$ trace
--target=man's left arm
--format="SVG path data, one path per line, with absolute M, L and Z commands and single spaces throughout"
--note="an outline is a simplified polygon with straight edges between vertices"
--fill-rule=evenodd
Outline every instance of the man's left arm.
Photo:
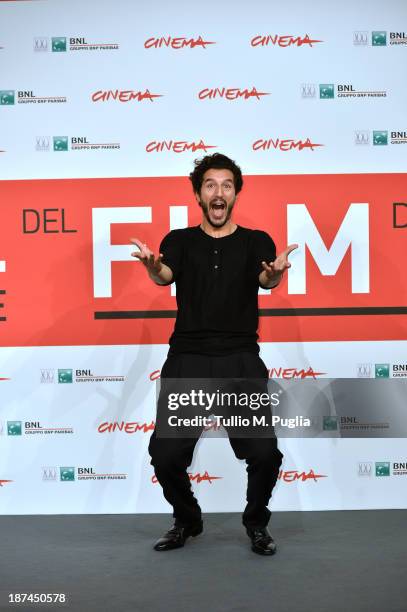
M 299 247 L 297 244 L 290 244 L 283 252 L 276 256 L 276 248 L 270 236 L 264 232 L 259 233 L 261 251 L 257 251 L 259 256 L 261 252 L 265 254 L 260 256 L 265 258 L 261 260 L 261 270 L 258 278 L 260 286 L 265 289 L 275 288 L 280 282 L 283 277 L 285 270 L 292 266 L 288 259 L 288 257 L 292 251 Z

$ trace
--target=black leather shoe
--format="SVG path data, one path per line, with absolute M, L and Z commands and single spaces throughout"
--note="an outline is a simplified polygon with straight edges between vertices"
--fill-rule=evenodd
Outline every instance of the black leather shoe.
M 258 554 L 265 555 L 271 555 L 275 554 L 276 550 L 276 545 L 267 528 L 268 527 L 254 529 L 246 528 L 247 533 L 251 540 L 252 544 L 251 549 Z
M 183 547 L 187 538 L 191 536 L 194 537 L 202 533 L 203 529 L 203 521 L 194 526 L 190 527 L 183 527 L 175 525 L 167 532 L 155 543 L 154 548 L 155 550 L 160 551 L 168 550 Z

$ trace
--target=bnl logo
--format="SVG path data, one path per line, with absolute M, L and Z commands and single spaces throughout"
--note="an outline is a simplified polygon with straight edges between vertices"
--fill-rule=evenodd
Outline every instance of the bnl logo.
M 63 384 L 72 383 L 73 381 L 72 369 L 58 369 L 58 383 Z
M 75 481 L 75 468 L 73 467 L 60 467 L 60 481 Z
M 51 37 L 51 48 L 52 52 L 66 52 L 67 48 L 66 37 Z M 47 52 L 49 47 L 49 39 L 46 37 L 35 37 L 34 40 L 34 52 Z
M 374 146 L 384 146 L 388 145 L 388 130 L 372 130 L 372 142 Z M 370 132 L 367 130 L 356 130 L 355 133 L 355 145 L 370 145 Z
M 372 31 L 370 39 L 372 46 L 387 46 L 387 31 Z M 369 31 L 355 31 L 353 35 L 353 44 L 357 46 L 368 46 L 369 42 Z
M 388 131 L 384 130 L 376 130 L 374 131 L 373 132 L 373 145 L 378 146 L 388 145 Z
M 21 421 L 7 421 L 7 434 L 11 436 L 18 436 L 22 435 L 22 430 Z
M 334 416 L 324 416 L 323 419 L 323 430 L 326 431 L 337 431 L 338 429 L 338 417 Z
M 389 378 L 389 365 L 391 364 L 375 364 L 375 378 Z
M 334 98 L 334 91 L 335 87 L 334 84 L 321 84 L 317 85 L 313 83 L 303 83 L 301 86 L 301 98 L 316 98 L 317 89 L 319 88 L 319 97 L 322 99 L 330 99 Z
M 52 144 L 53 144 L 53 151 L 58 152 L 68 151 L 68 136 L 54 136 Z M 48 152 L 50 149 L 50 138 L 47 136 L 37 136 L 36 141 L 35 150 L 42 152 Z
M 53 139 L 53 150 L 57 152 L 66 151 L 68 151 L 68 137 L 66 136 L 54 136 Z
M 321 84 L 317 85 L 313 83 L 303 83 L 301 86 L 301 98 L 310 98 L 315 99 L 317 95 L 317 91 L 319 88 L 319 95 L 320 99 L 331 99 L 335 98 L 334 93 L 335 88 L 334 84 Z
M 386 46 L 387 44 L 387 35 L 386 31 L 372 31 L 372 35 L 371 39 L 372 43 L 372 46 Z
M 51 41 L 52 45 L 51 48 L 52 48 L 52 52 L 66 52 L 67 48 L 66 37 L 52 37 Z
M 15 103 L 15 91 L 13 90 L 0 90 L 0 105 L 14 105 Z
M 391 476 L 390 475 L 390 462 L 375 462 L 375 473 L 377 477 Z
M 320 99 L 333 99 L 334 97 L 334 84 L 320 84 L 319 87 Z

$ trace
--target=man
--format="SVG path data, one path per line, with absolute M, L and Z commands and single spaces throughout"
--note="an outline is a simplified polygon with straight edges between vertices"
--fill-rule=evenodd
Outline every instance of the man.
M 162 240 L 158 257 L 138 239 L 131 239 L 141 250 L 132 254 L 143 263 L 151 279 L 158 285 L 167 285 L 175 281 L 178 310 L 174 331 L 170 339 L 170 350 L 161 372 L 161 378 L 223 378 L 246 377 L 266 380 L 268 376 L 267 368 L 259 356 L 258 335 L 258 288 L 276 288 L 289 264 L 287 257 L 298 245 L 291 245 L 277 257 L 275 245 L 270 236 L 263 231 L 247 229 L 234 223 L 232 219 L 233 208 L 243 185 L 241 170 L 230 158 L 216 153 L 195 161 L 195 167 L 190 176 L 195 197 L 202 210 L 202 221 L 199 226 L 170 231 Z M 200 534 L 203 530 L 201 510 L 191 488 L 187 467 L 191 464 L 197 437 L 181 438 L 159 437 L 154 430 L 149 443 L 149 451 L 156 476 L 162 487 L 164 496 L 173 507 L 174 526 L 154 545 L 155 550 L 162 551 L 182 547 L 188 537 Z M 283 455 L 278 449 L 276 437 L 256 438 L 230 438 L 229 441 L 237 458 L 246 460 L 248 477 L 247 502 L 242 519 L 254 552 L 265 555 L 272 555 L 277 547 L 267 528 L 271 513 L 267 506 L 277 479 Z

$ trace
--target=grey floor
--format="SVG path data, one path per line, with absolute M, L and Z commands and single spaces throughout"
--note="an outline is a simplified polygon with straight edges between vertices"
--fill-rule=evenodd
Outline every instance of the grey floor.
M 152 550 L 152 543 L 173 524 L 171 515 L 0 516 L 0 610 L 72 610 L 82 612 L 104 611 L 189 612 L 407 612 L 407 511 L 391 510 L 386 511 L 300 512 L 274 513 L 270 527 L 279 549 L 274 557 L 261 557 L 252 552 L 238 514 L 205 514 L 205 533 L 187 541 L 185 548 L 159 553 Z M 69 601 L 65 606 L 52 604 L 9 605 L 8 594 L 17 592 L 50 593 L 65 592 Z

